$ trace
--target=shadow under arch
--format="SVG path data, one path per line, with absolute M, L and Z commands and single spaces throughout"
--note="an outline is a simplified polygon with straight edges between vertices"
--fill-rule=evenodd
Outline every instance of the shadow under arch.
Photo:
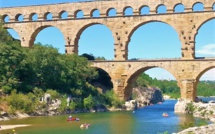
M 100 92 L 104 93 L 108 90 L 112 90 L 113 88 L 113 83 L 111 78 L 107 71 L 102 69 L 103 68 L 95 67 L 94 67 L 98 73 L 98 78 L 95 79 L 91 81 L 92 85 L 99 88 L 101 90 Z
M 31 37 L 29 43 L 29 47 L 32 47 L 34 44 L 34 42 L 38 34 L 43 30 L 47 28 L 53 27 L 59 31 L 63 36 L 64 37 L 63 33 L 62 32 L 58 27 L 51 25 L 43 25 L 45 26 L 41 26 L 36 29 L 31 35 Z M 64 46 L 65 44 L 65 38 L 63 38 L 64 40 Z
M 81 36 L 85 30 L 86 30 L 90 27 L 98 25 L 106 27 L 111 33 L 112 36 L 111 36 L 113 39 L 114 41 L 113 34 L 113 33 L 110 28 L 106 25 L 102 23 L 94 22 L 92 23 L 90 23 L 85 25 L 81 28 L 79 29 L 76 35 L 76 37 L 74 41 L 75 45 L 74 47 L 76 48 L 74 48 L 77 54 L 79 53 L 79 48 L 78 50 L 79 46 L 79 41 L 81 37 Z M 113 50 L 113 56 L 114 54 L 114 48 L 113 48 L 112 52 Z M 114 45 L 113 43 L 113 46 L 111 47 L 114 47 Z
M 129 100 L 131 98 L 133 85 L 134 83 L 140 75 L 148 70 L 157 68 L 161 68 L 161 69 L 165 70 L 171 74 L 176 80 L 177 82 L 177 77 L 172 71 L 165 68 L 166 67 L 154 66 L 150 66 L 146 67 L 140 67 L 135 70 L 137 71 L 133 71 L 131 72 L 127 75 L 128 77 L 127 81 L 126 79 L 127 85 L 125 88 L 125 89 L 124 93 L 126 98 L 125 99 L 125 100 Z
M 136 31 L 141 27 L 145 26 L 145 25 L 154 23 L 158 23 L 166 25 L 172 29 L 177 35 L 178 40 L 180 41 L 180 46 L 181 44 L 180 48 L 182 46 L 181 41 L 179 38 L 179 34 L 178 36 L 179 31 L 177 31 L 175 27 L 171 26 L 174 24 L 170 24 L 164 21 L 158 20 L 151 20 L 149 21 L 143 22 L 138 24 L 131 29 L 128 33 L 129 33 L 127 42 L 126 43 L 125 48 L 129 49 L 128 48 L 129 44 L 131 40 L 132 35 L 136 32 L 134 31 Z M 129 54 L 127 50 L 125 55 L 127 55 L 126 59 L 128 59 L 128 54 Z M 131 57 L 134 58 L 136 57 Z

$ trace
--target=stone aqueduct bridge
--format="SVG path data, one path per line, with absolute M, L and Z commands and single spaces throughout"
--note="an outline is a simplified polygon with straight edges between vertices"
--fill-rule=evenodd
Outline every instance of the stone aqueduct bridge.
M 214 0 L 117 0 L 113 1 L 104 1 L 56 4 L 8 8 L 1 8 L 0 12 L 3 22 L 7 18 L 11 19 L 3 25 L 6 28 L 11 28 L 15 30 L 20 37 L 22 47 L 30 47 L 34 44 L 35 38 L 40 31 L 47 27 L 53 26 L 59 29 L 63 33 L 66 44 L 65 45 L 65 50 L 67 54 L 78 53 L 78 43 L 81 33 L 88 27 L 95 24 L 101 24 L 107 26 L 112 32 L 114 40 L 114 54 L 115 58 L 114 61 L 95 61 L 92 66 L 100 68 L 106 71 L 111 76 L 114 87 L 114 90 L 121 99 L 128 99 L 131 94 L 131 89 L 132 83 L 141 72 L 154 67 L 161 67 L 173 74 L 176 79 L 181 90 L 181 97 L 188 100 L 194 100 L 196 93 L 196 85 L 201 75 L 208 70 L 215 67 L 215 59 L 195 59 L 195 37 L 197 34 L 199 28 L 206 22 L 215 18 L 215 12 L 213 9 L 215 3 Z M 177 32 L 182 45 L 181 48 L 181 59 L 137 61 L 127 61 L 128 53 L 128 44 L 130 41 L 131 36 L 138 27 L 151 22 L 163 22 L 173 27 Z M 195 12 L 192 10 L 194 5 L 198 3 L 204 4 L 204 11 Z M 178 13 L 174 12 L 174 9 L 180 5 L 184 5 L 184 12 Z M 133 10 L 133 15 L 125 16 L 125 10 L 130 6 Z M 161 6 L 166 6 L 166 13 L 158 14 L 157 9 Z M 141 14 L 141 10 L 147 7 L 150 9 L 149 14 L 145 15 Z M 92 17 L 95 10 L 100 11 L 100 17 Z M 114 8 L 116 12 L 116 16 L 109 16 L 109 13 Z M 66 12 L 68 13 L 68 19 L 62 19 L 61 15 Z M 81 11 L 84 13 L 83 18 L 78 18 L 77 15 Z M 51 20 L 47 20 L 47 15 L 51 13 L 53 18 Z M 34 15 L 38 16 L 37 20 L 32 19 Z M 23 20 L 20 22 L 20 16 L 23 16 Z
M 174 76 L 178 83 L 181 93 L 181 98 L 188 100 L 194 100 L 196 96 L 196 87 L 199 81 L 199 79 L 204 73 L 210 69 L 215 67 L 215 58 L 213 59 L 164 59 L 148 60 L 144 60 L 122 61 L 93 61 L 93 66 L 98 67 L 96 68 L 101 68 L 107 72 L 108 72 L 112 80 L 115 92 L 119 95 L 119 97 L 126 100 L 130 98 L 132 93 L 132 84 L 137 78 L 140 74 L 149 69 L 159 67 L 164 69 L 168 71 Z

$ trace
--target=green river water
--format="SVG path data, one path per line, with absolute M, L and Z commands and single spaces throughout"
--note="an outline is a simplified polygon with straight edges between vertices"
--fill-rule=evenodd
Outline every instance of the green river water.
M 180 126 L 184 124 L 197 123 L 201 120 L 200 119 L 196 119 L 191 115 L 184 114 L 178 115 L 174 113 L 174 104 L 177 102 L 174 100 L 169 100 L 161 104 L 150 106 L 136 110 L 134 114 L 132 111 L 124 112 L 111 112 L 89 113 L 73 114 L 73 117 L 77 117 L 80 118 L 80 121 L 65 121 L 69 115 L 52 116 L 40 117 L 32 117 L 20 119 L 14 119 L 7 121 L 1 121 L 0 123 L 1 125 L 26 124 L 32 125 L 28 127 L 17 128 L 15 129 L 18 134 L 153 134 L 162 133 L 168 130 L 168 134 L 182 130 Z M 92 125 L 87 129 L 80 129 L 80 125 L 83 123 L 88 123 Z M 5 134 L 9 133 L 12 134 L 12 130 L 0 131 L 0 134 Z M 169 117 L 163 117 L 161 116 L 163 112 L 167 112 L 169 115 Z

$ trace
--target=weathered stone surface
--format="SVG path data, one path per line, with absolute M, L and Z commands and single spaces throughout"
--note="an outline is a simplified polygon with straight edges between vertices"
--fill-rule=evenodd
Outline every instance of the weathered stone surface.
M 200 77 L 208 70 L 214 67 L 215 67 L 215 58 L 213 59 L 195 59 L 191 60 L 175 59 L 170 59 L 146 60 L 124 61 L 93 61 L 92 64 L 93 67 L 101 68 L 107 72 L 110 76 L 112 81 L 115 93 L 118 94 L 119 98 L 126 100 L 129 100 L 132 94 L 132 88 L 133 83 L 142 73 L 150 68 L 155 68 L 157 67 L 162 68 L 166 70 L 172 74 L 175 78 L 177 82 L 180 89 L 182 99 L 188 101 L 195 101 L 196 95 L 196 86 L 198 83 Z M 124 67 L 124 69 L 121 68 Z M 121 70 L 120 72 L 118 71 Z
M 164 0 L 160 1 L 154 0 L 115 0 L 111 1 L 103 1 L 85 2 L 67 3 L 43 5 L 29 6 L 22 7 L 2 8 L 0 10 L 0 14 L 4 23 L 5 18 L 9 16 L 9 22 L 4 24 L 4 28 L 11 28 L 15 30 L 20 37 L 22 47 L 28 47 L 32 46 L 38 33 L 46 27 L 53 26 L 59 29 L 62 33 L 66 42 L 65 47 L 67 53 L 78 53 L 78 41 L 82 32 L 88 27 L 94 24 L 102 24 L 108 27 L 112 32 L 114 40 L 115 58 L 117 60 L 126 60 L 128 57 L 128 44 L 130 41 L 131 36 L 137 28 L 144 24 L 157 21 L 166 23 L 174 28 L 178 34 L 182 45 L 181 48 L 181 55 L 183 59 L 195 59 L 195 37 L 201 25 L 214 17 L 215 13 L 212 8 L 214 3 L 212 0 L 189 0 L 185 1 L 177 0 Z M 198 12 L 192 12 L 193 5 L 198 2 L 204 3 L 204 11 Z M 185 8 L 184 13 L 174 12 L 174 8 L 180 3 L 183 4 Z M 127 7 L 133 7 L 133 16 L 126 16 L 124 12 Z M 167 13 L 157 14 L 158 7 L 165 4 Z M 148 6 L 150 10 L 148 15 L 141 14 L 141 9 Z M 112 8 L 116 8 L 116 16 L 112 17 L 108 16 L 109 12 Z M 100 13 L 100 17 L 93 17 L 93 13 L 97 9 Z M 77 18 L 77 14 L 79 11 L 83 11 L 83 19 Z M 62 14 L 66 12 L 67 12 L 69 17 L 62 19 Z M 46 16 L 50 13 L 52 14 L 52 18 L 48 21 Z M 34 15 L 38 15 L 38 20 L 32 20 Z M 19 20 L 19 16 L 23 16 L 23 20 Z
M 178 99 L 177 103 L 175 104 L 174 111 L 176 113 L 187 113 L 186 107 L 187 109 L 187 104 L 191 102 L 189 101 L 187 101 L 182 99 Z

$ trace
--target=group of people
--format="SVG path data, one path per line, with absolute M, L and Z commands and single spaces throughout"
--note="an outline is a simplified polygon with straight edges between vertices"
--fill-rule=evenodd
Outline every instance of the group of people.
M 88 129 L 90 126 L 90 124 L 84 123 L 85 124 L 81 124 L 80 127 L 80 128 L 85 129 L 83 128 Z M 71 114 L 68 118 L 68 119 L 72 119 L 72 115 Z M 78 121 L 81 119 L 77 118 L 74 120 Z

